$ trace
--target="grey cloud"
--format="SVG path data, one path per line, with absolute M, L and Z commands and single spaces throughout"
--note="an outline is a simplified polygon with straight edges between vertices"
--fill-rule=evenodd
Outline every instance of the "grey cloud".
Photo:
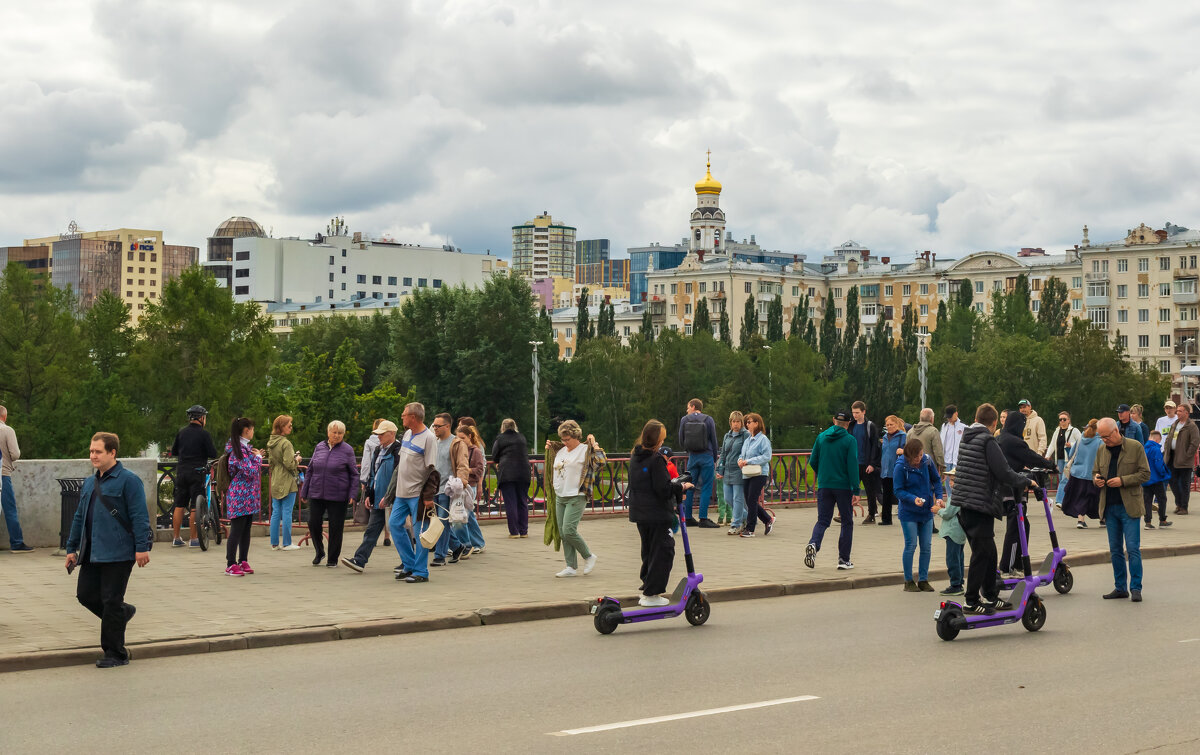
M 851 84 L 851 90 L 856 92 L 867 98 L 882 103 L 893 104 L 915 100 L 916 95 L 911 85 L 906 81 L 898 78 L 889 71 L 885 70 L 869 70 L 861 73 L 855 77 Z

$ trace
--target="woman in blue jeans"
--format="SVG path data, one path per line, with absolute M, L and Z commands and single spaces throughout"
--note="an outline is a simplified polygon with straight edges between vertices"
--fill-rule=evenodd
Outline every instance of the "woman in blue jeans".
M 903 565 L 905 578 L 904 590 L 910 592 L 931 592 L 935 589 L 928 583 L 928 574 L 934 513 L 942 507 L 944 494 L 941 479 L 931 458 L 923 453 L 923 445 L 919 439 L 910 437 L 905 444 L 903 456 L 896 461 L 893 472 L 893 486 L 895 494 L 899 501 L 898 513 L 904 537 Z M 920 551 L 917 581 L 912 578 L 912 558 L 919 545 Z

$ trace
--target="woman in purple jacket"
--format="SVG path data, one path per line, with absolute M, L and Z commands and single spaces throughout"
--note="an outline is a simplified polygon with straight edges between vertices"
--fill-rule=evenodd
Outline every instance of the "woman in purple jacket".
M 326 556 L 322 536 L 322 519 L 328 511 L 329 522 L 327 567 L 337 567 L 339 560 L 347 506 L 353 506 L 359 483 L 359 470 L 354 449 L 344 439 L 346 428 L 341 421 L 334 420 L 327 425 L 327 440 L 319 442 L 313 450 L 300 500 L 309 505 L 309 523 L 310 538 L 317 552 L 312 565 L 319 566 Z

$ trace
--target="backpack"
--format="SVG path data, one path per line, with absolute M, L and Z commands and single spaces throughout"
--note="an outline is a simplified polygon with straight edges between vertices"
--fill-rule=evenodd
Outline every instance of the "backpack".
M 683 422 L 680 441 L 686 451 L 693 453 L 701 453 L 708 450 L 708 434 L 704 414 L 689 415 Z
M 231 484 L 232 477 L 229 471 L 230 453 L 226 452 L 220 456 L 214 470 L 214 479 L 215 491 L 220 498 L 224 498 Z

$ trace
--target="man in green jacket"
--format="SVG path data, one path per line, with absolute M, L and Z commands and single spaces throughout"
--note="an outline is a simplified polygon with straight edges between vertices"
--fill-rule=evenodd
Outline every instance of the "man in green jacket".
M 817 501 L 818 517 L 805 552 L 804 562 L 807 567 L 814 568 L 816 554 L 820 549 L 823 537 L 831 522 L 836 504 L 842 523 L 838 544 L 839 557 L 837 569 L 842 570 L 853 569 L 853 564 L 850 559 L 853 531 L 853 506 L 858 500 L 859 474 L 857 441 L 846 431 L 853 417 L 849 411 L 839 410 L 833 416 L 833 425 L 818 436 L 810 456 L 810 465 L 817 477 Z

